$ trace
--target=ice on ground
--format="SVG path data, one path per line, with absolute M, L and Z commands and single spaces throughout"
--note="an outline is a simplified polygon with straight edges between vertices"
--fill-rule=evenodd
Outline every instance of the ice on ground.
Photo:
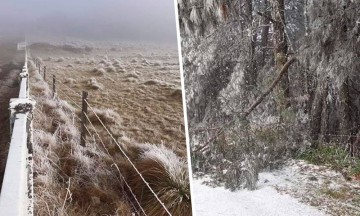
M 281 194 L 275 189 L 274 185 L 291 186 L 296 186 L 286 178 L 291 178 L 291 173 L 289 169 L 284 169 L 277 172 L 264 172 L 259 175 L 258 189 L 253 191 L 243 190 L 232 192 L 222 187 L 217 187 L 213 188 L 202 183 L 208 179 L 205 178 L 195 179 L 192 186 L 193 188 L 192 195 L 194 216 L 235 216 L 239 215 L 244 216 L 324 216 L 327 214 L 308 204 L 303 203 L 287 194 Z

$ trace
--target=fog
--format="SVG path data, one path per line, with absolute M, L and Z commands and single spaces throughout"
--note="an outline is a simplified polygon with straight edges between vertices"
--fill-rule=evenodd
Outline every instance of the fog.
M 0 0 L 0 37 L 9 36 L 20 36 L 27 35 L 28 40 L 48 40 L 50 39 L 63 40 L 68 37 L 73 38 L 89 40 L 109 40 L 144 41 L 174 43 L 176 42 L 176 32 L 174 2 L 173 0 L 61 0 Z

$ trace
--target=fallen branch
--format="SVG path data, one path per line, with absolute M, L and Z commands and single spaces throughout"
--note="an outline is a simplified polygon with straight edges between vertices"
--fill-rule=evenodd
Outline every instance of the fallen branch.
M 250 108 L 245 112 L 243 117 L 246 118 L 260 103 L 264 100 L 267 95 L 269 95 L 276 86 L 280 81 L 283 76 L 283 75 L 287 73 L 288 69 L 292 63 L 294 63 L 296 59 L 297 58 L 293 57 L 291 59 L 287 61 L 287 62 L 283 67 L 280 72 L 278 76 L 273 82 L 272 84 L 266 92 L 262 94 Z
M 289 67 L 296 61 L 296 57 L 293 57 L 289 60 L 288 60 L 280 71 L 277 77 L 273 82 L 267 91 L 262 94 L 249 108 L 246 112 L 241 115 L 241 118 L 245 118 L 249 116 L 254 109 L 269 95 L 280 81 L 283 76 L 283 75 L 287 73 Z M 227 123 L 217 130 L 215 135 L 211 138 L 203 145 L 199 147 L 192 152 L 195 152 L 201 151 L 204 149 L 214 140 L 225 131 L 224 128 L 229 125 L 235 122 L 235 120 L 233 119 Z

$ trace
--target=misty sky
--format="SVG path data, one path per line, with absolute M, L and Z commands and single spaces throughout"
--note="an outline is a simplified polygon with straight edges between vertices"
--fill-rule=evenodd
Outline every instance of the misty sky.
M 26 32 L 30 38 L 53 38 L 70 37 L 91 40 L 135 40 L 165 42 L 176 43 L 176 32 L 174 0 L 0 0 L 0 36 L 9 35 L 22 35 Z

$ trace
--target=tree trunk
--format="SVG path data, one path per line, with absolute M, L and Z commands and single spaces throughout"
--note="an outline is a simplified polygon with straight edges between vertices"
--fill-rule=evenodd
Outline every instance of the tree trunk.
M 246 20 L 246 25 L 248 26 L 245 28 L 250 30 L 250 33 L 248 37 L 249 45 L 248 49 L 249 53 L 247 68 L 246 68 L 244 76 L 246 89 L 251 89 L 256 86 L 257 78 L 258 74 L 257 73 L 256 65 L 255 52 L 257 36 L 256 32 L 253 32 L 253 25 L 252 27 L 253 21 L 253 14 L 252 16 L 253 11 L 253 7 L 252 0 L 248 0 L 245 2 L 244 13 L 247 19 Z
M 271 17 L 271 14 L 269 10 L 268 9 L 269 4 L 268 0 L 264 0 L 264 13 L 266 17 L 263 17 L 263 26 L 261 34 L 261 47 L 262 49 L 260 58 L 259 63 L 260 68 L 264 66 L 266 62 L 266 58 L 268 42 L 269 33 L 270 25 L 270 19 L 266 18 L 269 17 Z
M 342 135 L 341 139 L 341 143 L 345 144 L 346 146 L 348 143 L 348 149 L 351 154 L 353 154 L 353 150 L 354 150 L 351 142 L 351 138 L 350 136 L 352 131 L 351 124 L 352 121 L 351 116 L 351 110 L 350 103 L 351 103 L 349 95 L 349 87 L 348 78 L 346 78 L 344 82 L 340 88 L 340 108 L 339 112 L 340 126 L 340 134 Z
M 311 146 L 312 148 L 316 148 L 318 147 L 319 139 L 319 135 L 321 134 L 321 130 L 322 114 L 324 102 L 326 101 L 327 89 L 328 84 L 327 79 L 325 82 L 318 86 L 313 103 L 312 104 L 311 118 L 310 127 L 310 137 L 312 142 Z
M 275 49 L 274 53 L 275 57 L 275 61 L 277 69 L 280 70 L 284 65 L 287 61 L 288 47 L 287 39 L 285 29 L 285 9 L 284 0 L 272 0 L 273 14 L 274 23 L 273 21 L 274 33 L 274 45 Z M 283 96 L 283 100 L 280 105 L 281 107 L 286 108 L 290 106 L 290 97 L 289 80 L 287 72 L 286 75 L 282 78 L 280 86 L 282 91 Z

